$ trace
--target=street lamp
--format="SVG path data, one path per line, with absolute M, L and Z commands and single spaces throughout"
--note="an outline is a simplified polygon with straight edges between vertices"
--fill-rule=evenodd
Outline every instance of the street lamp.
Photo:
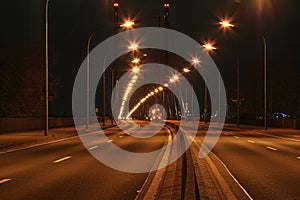
M 236 124 L 237 122 L 237 127 L 241 126 L 240 125 L 240 103 L 241 105 L 240 96 L 240 66 L 238 56 L 237 59 L 237 102 L 236 100 L 237 104 L 237 119 Z M 219 22 L 219 23 L 224 30 L 233 28 L 236 26 L 233 24 L 228 20 L 223 20 Z
M 207 99 L 208 93 L 206 83 L 205 85 L 204 100 L 204 120 L 206 123 L 207 118 L 206 120 L 207 114 Z M 210 43 L 206 43 L 202 45 L 204 48 L 208 53 L 213 51 L 217 49 L 217 48 L 213 46 L 214 45 Z M 219 81 L 219 118 L 220 116 L 220 112 L 221 114 L 220 109 L 220 73 L 219 75 L 219 79 L 218 77 Z
M 139 46 L 137 43 L 134 42 L 129 44 L 131 45 L 128 47 L 129 50 L 134 51 L 138 50 Z
M 120 27 L 129 29 L 132 28 L 135 23 L 135 22 L 130 20 L 126 20 L 123 24 L 120 25 Z
M 185 92 L 185 106 L 184 104 L 185 112 L 185 116 L 187 120 L 187 118 L 188 108 L 187 110 L 188 106 L 187 107 L 188 103 L 188 98 L 187 91 L 187 87 L 186 85 Z M 187 74 L 191 72 L 191 71 L 188 67 L 184 67 L 186 68 L 183 68 L 183 73 Z
M 191 70 L 188 68 L 183 68 L 183 72 L 185 73 L 189 73 Z
M 264 74 L 264 87 L 263 85 L 264 91 L 264 126 L 265 130 L 268 130 L 267 115 L 267 43 L 264 35 L 261 33 L 260 35 L 263 41 L 263 52 Z M 237 59 L 237 125 L 239 128 L 240 109 L 240 72 L 239 59 Z M 235 27 L 235 25 L 231 23 L 227 20 L 222 20 L 222 21 L 218 23 L 220 24 L 222 28 L 226 29 Z
M 265 38 L 263 34 L 261 34 L 261 37 L 263 41 L 264 57 L 264 126 L 265 130 L 268 130 L 267 117 L 267 43 Z
M 207 52 L 209 52 L 213 50 L 214 50 L 218 49 L 211 44 L 211 43 L 207 43 L 203 45 L 203 46 Z
M 134 58 L 131 62 L 135 64 L 138 64 L 140 61 L 140 59 L 138 58 Z
M 232 24 L 231 23 L 229 20 L 223 20 L 218 23 L 220 24 L 222 28 L 227 29 L 228 28 L 232 28 L 236 26 Z

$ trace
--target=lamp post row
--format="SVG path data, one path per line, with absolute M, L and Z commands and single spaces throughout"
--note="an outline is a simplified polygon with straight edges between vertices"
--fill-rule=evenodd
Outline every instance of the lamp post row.
M 49 0 L 46 0 L 45 21 L 45 98 L 45 126 L 44 135 L 47 136 L 49 129 L 49 30 L 48 26 L 49 22 Z M 263 41 L 264 55 L 264 127 L 266 131 L 268 129 L 267 118 L 267 43 L 265 38 L 263 34 L 260 35 Z M 92 38 L 96 32 L 94 32 L 89 38 L 88 42 L 87 53 L 87 88 L 86 119 L 86 129 L 89 125 L 89 56 L 90 42 Z M 240 114 L 240 71 L 239 60 L 237 60 L 237 105 L 238 103 L 237 110 L 237 126 L 239 126 Z M 114 33 L 117 33 L 118 17 L 118 12 L 119 4 L 115 1 L 113 5 L 114 9 Z M 169 22 L 168 20 L 169 16 L 169 3 L 164 3 L 165 13 L 165 24 L 168 28 Z M 226 22 L 220 22 L 221 25 L 225 27 L 235 27 L 233 25 L 225 21 Z M 114 85 L 114 72 L 112 72 L 112 89 Z M 207 104 L 204 109 L 207 111 Z M 206 101 L 207 96 L 204 100 Z M 116 41 L 115 44 L 116 46 Z M 105 107 L 105 102 L 104 105 Z

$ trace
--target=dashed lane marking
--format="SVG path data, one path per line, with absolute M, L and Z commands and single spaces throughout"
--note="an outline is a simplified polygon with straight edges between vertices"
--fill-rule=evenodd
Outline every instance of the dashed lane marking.
M 256 142 L 252 140 L 248 140 L 249 143 L 254 143 Z
M 66 156 L 66 157 L 53 161 L 53 163 L 58 163 L 62 162 L 71 158 L 71 156 Z
M 300 159 L 300 156 L 298 156 L 297 159 Z
M 277 149 L 272 147 L 267 146 L 266 148 L 274 151 L 277 151 Z
M 96 149 L 100 146 L 94 146 L 92 147 L 88 148 L 91 150 L 92 150 Z
M 113 140 L 111 139 L 106 142 L 108 143 L 113 142 Z
M 2 179 L 1 181 L 0 179 L 0 184 L 1 184 L 11 181 L 13 179 Z
M 237 139 L 239 139 L 241 137 L 235 136 L 233 136 Z

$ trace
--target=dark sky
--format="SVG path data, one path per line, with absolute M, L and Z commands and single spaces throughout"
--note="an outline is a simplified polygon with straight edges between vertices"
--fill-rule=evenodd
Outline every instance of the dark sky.
M 240 58 L 241 74 L 242 95 L 246 96 L 249 91 L 253 95 L 262 95 L 262 89 L 253 90 L 253 88 L 261 88 L 262 80 L 263 46 L 259 33 L 263 33 L 267 39 L 268 47 L 268 65 L 275 74 L 274 78 L 278 77 L 277 69 L 289 70 L 292 75 L 299 74 L 300 68 L 299 50 L 300 42 L 299 37 L 300 4 L 298 0 L 240 0 L 239 4 L 232 0 L 196 0 L 182 1 L 170 1 L 170 28 L 180 31 L 200 42 L 208 40 L 214 40 L 218 49 L 213 57 L 223 76 L 228 92 L 229 97 L 234 95 L 234 91 L 227 88 L 236 88 L 236 58 Z M 93 40 L 92 45 L 94 46 L 113 34 L 113 12 L 111 0 L 50 0 L 49 10 L 50 48 L 50 74 L 59 80 L 60 84 L 58 97 L 51 105 L 57 114 L 69 113 L 71 106 L 71 98 L 73 82 L 78 69 L 85 56 L 87 40 L 90 34 L 99 29 L 101 30 Z M 0 63 L 8 62 L 6 54 L 16 54 L 16 58 L 23 53 L 19 50 L 37 44 L 40 52 L 44 52 L 45 16 L 45 2 L 41 0 L 16 0 L 14 1 L 2 1 L 0 8 L 0 22 L 1 26 L 0 41 Z M 138 27 L 157 26 L 156 16 L 163 15 L 163 0 L 119 0 L 120 6 L 119 12 L 120 18 L 132 17 L 136 20 Z M 233 22 L 237 25 L 233 32 L 218 31 L 217 19 L 224 16 L 233 18 Z M 287 80 L 291 77 L 283 77 Z

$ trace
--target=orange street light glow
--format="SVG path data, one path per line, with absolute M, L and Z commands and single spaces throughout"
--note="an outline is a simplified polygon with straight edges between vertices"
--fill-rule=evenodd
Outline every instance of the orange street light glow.
M 175 81 L 179 80 L 179 76 L 178 75 L 174 75 L 173 78 Z
M 185 73 L 189 73 L 190 71 L 190 69 L 186 68 L 184 68 L 183 71 Z
M 139 45 L 136 43 L 131 43 L 129 47 L 127 48 L 130 50 L 134 51 L 138 49 Z
M 132 28 L 132 27 L 135 23 L 135 22 L 128 20 L 126 21 L 124 22 L 126 23 L 121 24 L 120 27 L 128 28 Z
M 195 65 L 199 64 L 200 62 L 201 61 L 197 58 L 193 58 L 192 60 L 192 64 Z
M 218 23 L 222 26 L 222 27 L 227 28 L 231 27 L 232 28 L 235 26 L 232 24 L 227 20 L 224 20 Z
M 213 46 L 211 45 L 213 44 L 205 44 L 203 46 L 205 49 L 206 50 L 208 51 L 215 50 L 218 49 Z
M 137 67 L 134 67 L 132 70 L 132 72 L 137 73 L 141 70 Z
M 140 59 L 138 58 L 134 58 L 131 62 L 136 64 L 140 62 Z

